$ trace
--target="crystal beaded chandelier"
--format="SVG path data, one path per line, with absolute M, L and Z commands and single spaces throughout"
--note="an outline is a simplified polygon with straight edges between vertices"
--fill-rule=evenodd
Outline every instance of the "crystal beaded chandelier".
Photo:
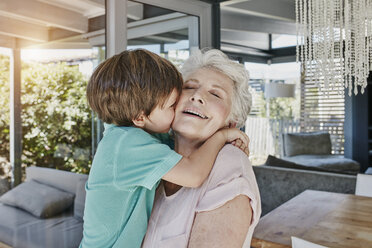
M 343 83 L 348 90 L 349 96 L 352 94 L 352 88 L 357 95 L 359 85 L 362 93 L 367 85 L 367 80 L 369 72 L 372 68 L 372 0 L 296 0 L 296 18 L 297 36 L 303 45 L 300 50 L 299 41 L 296 48 L 297 60 L 304 63 L 305 67 L 311 70 L 307 75 L 310 81 L 316 82 L 323 81 L 326 88 L 333 88 Z

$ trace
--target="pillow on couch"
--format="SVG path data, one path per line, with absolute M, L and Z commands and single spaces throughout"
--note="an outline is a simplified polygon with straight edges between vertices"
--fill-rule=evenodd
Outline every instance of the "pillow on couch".
M 32 180 L 31 181 L 27 181 L 19 185 L 13 189 L 9 191 L 0 197 L 0 202 L 12 206 L 17 207 L 26 211 L 37 217 L 42 218 L 48 218 L 58 214 L 65 210 L 72 205 L 74 199 L 74 195 L 70 193 L 63 191 L 48 185 L 42 184 L 36 181 Z
M 283 142 L 284 156 L 292 156 L 306 154 L 311 154 L 324 155 L 331 154 L 332 148 L 331 140 L 330 138 L 330 134 L 326 132 L 312 132 L 310 133 L 289 133 L 283 134 Z

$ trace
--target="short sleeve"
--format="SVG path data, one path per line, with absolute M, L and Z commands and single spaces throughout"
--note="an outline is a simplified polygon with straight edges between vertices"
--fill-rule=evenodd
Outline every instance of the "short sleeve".
M 172 136 L 168 133 L 155 133 L 157 134 L 152 134 L 153 136 L 159 140 L 162 144 L 166 144 L 167 145 L 171 148 L 173 149 L 174 147 L 174 140 L 170 137 Z
M 259 191 L 254 173 L 250 162 L 247 156 L 239 149 L 231 145 L 226 145 L 217 156 L 215 164 L 208 179 L 202 187 L 205 187 L 205 192 L 200 199 L 196 208 L 196 212 L 210 211 L 218 208 L 222 206 L 227 202 L 233 199 L 239 195 L 246 195 L 250 200 L 251 206 L 254 213 L 254 219 L 260 216 L 261 212 Z
M 161 178 L 181 160 L 182 156 L 177 153 L 154 137 L 141 129 L 134 128 L 126 133 L 127 134 L 120 138 L 117 148 L 116 154 L 118 155 L 114 161 L 114 183 L 117 188 L 143 186 L 151 190 Z

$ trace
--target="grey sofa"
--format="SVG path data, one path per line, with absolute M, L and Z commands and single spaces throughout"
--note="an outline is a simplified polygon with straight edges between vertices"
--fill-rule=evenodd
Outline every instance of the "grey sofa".
M 26 181 L 0 197 L 0 242 L 9 246 L 16 248 L 69 248 L 78 247 L 82 237 L 83 223 L 83 215 L 85 200 L 85 182 L 89 176 L 46 168 L 36 167 L 30 167 L 26 169 Z M 65 199 L 61 202 L 60 195 L 64 195 Z M 33 190 L 34 185 L 38 186 Z
M 348 175 L 344 174 L 305 170 L 285 168 L 263 165 L 259 166 L 253 166 L 253 167 L 259 188 L 261 197 L 262 211 L 262 216 L 263 216 L 275 208 L 299 194 L 308 189 L 333 192 L 355 194 L 356 176 L 354 175 Z
M 297 133 L 284 133 L 282 137 L 282 159 L 299 165 L 322 169 L 334 172 L 339 172 L 347 174 L 352 174 L 356 175 L 360 170 L 360 164 L 354 160 L 346 158 L 342 155 L 335 155 L 331 154 L 332 150 L 332 145 L 330 135 L 328 132 L 319 131 L 321 132 Z

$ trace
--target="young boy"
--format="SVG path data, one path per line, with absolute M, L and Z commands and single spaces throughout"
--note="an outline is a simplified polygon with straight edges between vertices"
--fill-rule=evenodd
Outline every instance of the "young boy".
M 186 187 L 199 187 L 207 177 L 212 167 L 217 154 L 224 144 L 240 138 L 244 140 L 243 134 L 236 129 L 226 129 L 219 131 L 208 140 L 195 152 L 188 157 L 183 157 L 158 140 L 151 134 L 168 132 L 174 117 L 174 109 L 183 84 L 182 77 L 176 68 L 168 61 L 155 54 L 145 50 L 134 50 L 123 52 L 108 59 L 99 65 L 91 77 L 87 89 L 87 97 L 90 106 L 105 123 L 104 137 L 100 142 L 94 158 L 88 181 L 86 185 L 86 201 L 85 205 L 83 238 L 79 247 L 140 247 L 147 228 L 147 224 L 151 213 L 156 188 L 161 179 Z

